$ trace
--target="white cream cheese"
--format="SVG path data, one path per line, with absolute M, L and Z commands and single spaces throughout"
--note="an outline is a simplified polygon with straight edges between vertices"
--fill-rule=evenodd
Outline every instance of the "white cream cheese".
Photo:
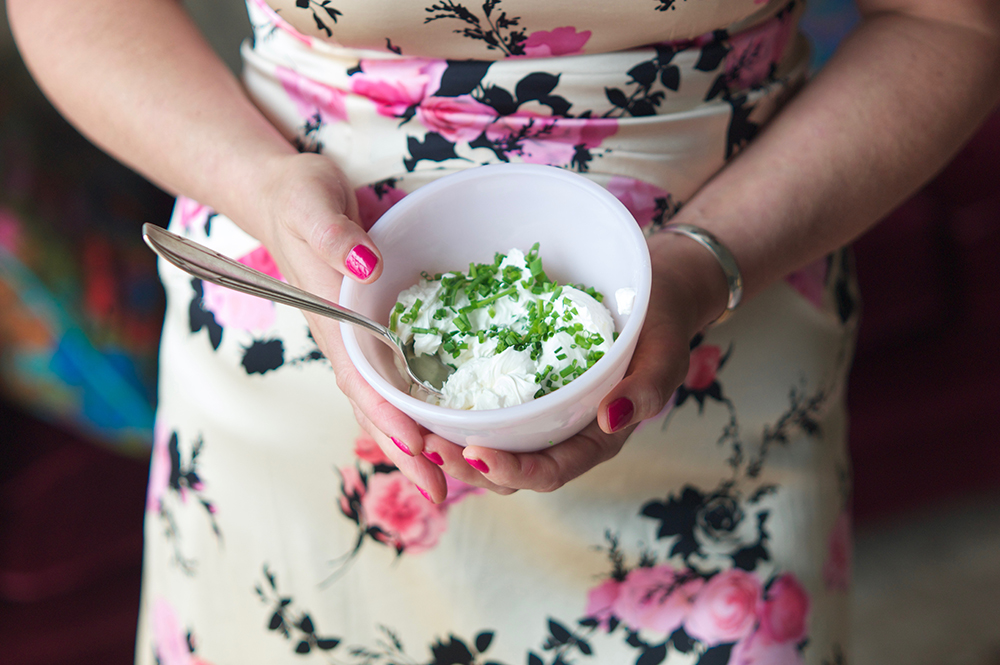
M 615 335 L 613 319 L 594 291 L 551 282 L 543 271 L 536 246 L 526 255 L 518 249 L 496 256 L 494 263 L 470 265 L 469 273 L 454 272 L 425 277 L 419 283 L 401 293 L 390 318 L 390 327 L 406 342 L 413 340 L 415 352 L 434 355 L 457 369 L 443 387 L 444 398 L 427 398 L 445 407 L 460 409 L 493 409 L 520 404 L 557 389 L 573 380 L 600 359 L 611 347 Z
M 627 315 L 631 314 L 634 304 L 636 296 L 635 290 L 631 288 L 626 287 L 615 290 L 615 297 L 618 315 Z

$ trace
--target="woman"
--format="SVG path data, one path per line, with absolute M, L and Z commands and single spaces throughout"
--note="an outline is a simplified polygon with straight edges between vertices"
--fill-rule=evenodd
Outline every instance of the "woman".
M 381 274 L 381 257 L 363 229 L 403 194 L 449 171 L 495 161 L 542 162 L 580 171 L 618 195 L 648 230 L 655 275 L 651 309 L 629 373 L 603 402 L 597 420 L 578 436 L 541 453 L 517 455 L 452 444 L 424 431 L 381 399 L 352 369 L 332 322 L 232 295 L 162 267 L 169 305 L 161 353 L 161 395 L 148 505 L 145 585 L 138 662 L 277 662 L 314 658 L 340 663 L 633 662 L 833 663 L 844 660 L 849 553 L 848 464 L 844 450 L 843 392 L 857 310 L 845 245 L 941 168 L 996 102 L 1000 69 L 1000 6 L 988 0 L 858 0 L 863 20 L 816 79 L 803 86 L 807 49 L 794 31 L 802 3 L 786 0 L 531 3 L 524 1 L 385 3 L 328 0 L 248 2 L 255 42 L 244 48 L 246 91 L 220 64 L 176 3 L 161 0 L 122 5 L 111 0 L 7 0 L 15 35 L 29 65 L 57 106 L 98 144 L 180 197 L 172 228 L 309 290 L 334 298 L 343 277 L 370 283 Z

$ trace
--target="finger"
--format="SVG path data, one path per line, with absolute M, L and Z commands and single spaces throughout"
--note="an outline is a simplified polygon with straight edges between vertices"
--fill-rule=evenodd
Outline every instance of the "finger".
M 432 462 L 439 465 L 446 474 L 464 483 L 485 489 L 498 494 L 505 495 L 511 494 L 514 490 L 497 484 L 491 481 L 469 464 L 463 456 L 464 448 L 435 434 L 428 432 L 424 438 L 424 456 Z
M 643 330 L 625 377 L 603 399 L 598 410 L 598 422 L 602 430 L 607 433 L 618 432 L 645 419 L 660 413 L 684 378 L 687 370 L 689 355 L 689 343 L 684 335 L 668 326 L 654 326 Z
M 422 456 L 412 456 L 399 449 L 391 439 L 377 428 L 371 422 L 359 408 L 355 407 L 355 414 L 359 423 L 373 438 L 393 465 L 401 471 L 417 488 L 423 496 L 433 503 L 442 503 L 447 497 L 447 481 L 441 468 Z
M 574 478 L 616 455 L 620 450 L 631 430 L 627 429 L 614 434 L 604 434 L 595 422 L 589 425 L 577 435 L 561 443 L 541 451 L 532 453 L 513 453 L 475 446 L 467 447 L 463 454 L 467 461 L 481 472 L 485 478 L 498 485 L 512 489 L 524 489 L 542 492 L 551 492 L 561 487 Z
M 408 416 L 388 402 L 367 383 L 354 366 L 344 348 L 340 337 L 338 324 L 320 318 L 314 315 L 308 315 L 311 330 L 318 331 L 324 337 L 325 343 L 321 348 L 327 356 L 335 373 L 338 387 L 365 416 L 375 429 L 383 433 L 399 451 L 410 457 L 420 456 L 423 450 L 423 435 L 420 426 Z

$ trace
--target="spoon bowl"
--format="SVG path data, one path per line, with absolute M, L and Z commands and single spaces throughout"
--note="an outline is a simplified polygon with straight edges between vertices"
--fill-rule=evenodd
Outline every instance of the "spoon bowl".
M 442 396 L 440 388 L 454 369 L 442 363 L 436 356 L 416 355 L 411 345 L 404 345 L 398 336 L 383 325 L 349 309 L 264 274 L 199 244 L 152 224 L 145 223 L 142 229 L 144 242 L 158 255 L 185 272 L 206 281 L 244 293 L 301 309 L 353 325 L 364 330 L 382 341 L 393 350 L 401 365 L 416 386 L 436 396 Z

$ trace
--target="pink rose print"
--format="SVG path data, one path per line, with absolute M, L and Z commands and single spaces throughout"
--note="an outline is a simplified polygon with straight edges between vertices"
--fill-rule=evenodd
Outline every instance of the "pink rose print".
M 479 137 L 488 125 L 493 122 L 497 114 L 493 108 L 477 101 L 468 94 L 454 97 L 430 97 L 421 102 L 416 109 L 416 118 L 431 131 L 436 132 L 452 143 L 469 142 Z
M 523 112 L 500 118 L 486 129 L 487 138 L 507 151 L 519 155 L 524 162 L 567 167 L 572 164 L 579 148 L 592 149 L 598 147 L 604 140 L 618 132 L 617 120 L 610 118 L 555 118 Z
M 606 630 L 610 630 L 610 622 L 614 615 L 614 606 L 620 593 L 622 583 L 614 579 L 608 579 L 588 592 L 585 616 L 597 620 L 599 625 Z
M 362 435 L 356 438 L 354 451 L 356 456 L 361 459 L 374 465 L 394 466 L 382 450 L 374 439 L 366 435 Z
M 608 183 L 607 189 L 622 202 L 636 220 L 639 226 L 644 228 L 661 218 L 670 194 L 661 188 L 637 179 L 621 176 L 613 176 Z
M 447 499 L 439 505 L 443 508 L 448 507 L 464 499 L 469 496 L 485 494 L 486 490 L 463 482 L 445 474 L 447 493 Z
M 536 31 L 531 33 L 523 43 L 524 56 L 535 58 L 575 54 L 581 52 L 584 46 L 591 36 L 591 31 L 578 32 L 574 27 L 558 27 L 551 31 Z
M 216 320 L 221 326 L 250 331 L 265 331 L 275 324 L 275 311 L 273 303 L 257 297 L 241 293 L 207 282 L 203 282 L 203 302 L 206 309 L 212 312 Z M 238 262 L 277 279 L 284 279 L 268 251 L 264 247 L 259 247 L 238 259 Z
M 825 585 L 828 590 L 848 591 L 850 587 L 853 553 L 852 522 L 850 513 L 845 510 L 838 517 L 829 536 L 827 558 L 823 567 L 823 576 Z
M 375 538 L 396 548 L 397 552 L 420 553 L 433 548 L 446 528 L 446 518 L 440 507 L 428 501 L 420 494 L 415 485 L 400 472 L 375 473 L 368 480 L 367 493 L 360 499 L 369 527 L 379 530 Z
M 772 66 L 780 62 L 794 27 L 790 14 L 786 12 L 780 16 L 733 36 L 730 44 L 731 50 L 726 54 L 725 68 L 730 84 L 742 89 L 750 88 L 763 82 L 770 73 Z
M 166 600 L 159 598 L 154 603 L 152 613 L 152 630 L 156 653 L 161 665 L 191 665 L 192 658 L 184 631 L 182 630 L 172 607 Z
M 298 114 L 303 119 L 308 119 L 319 113 L 323 122 L 338 121 L 346 121 L 348 117 L 346 107 L 346 93 L 342 91 L 303 76 L 292 70 L 278 65 L 275 69 L 275 74 L 289 98 L 295 103 Z
M 199 226 L 204 226 L 208 217 L 212 212 L 210 208 L 186 197 L 181 196 L 176 199 L 176 213 L 178 218 L 179 226 L 182 230 L 187 231 L 197 224 Z
M 786 276 L 785 281 L 816 307 L 821 308 L 823 303 L 828 272 L 829 260 L 825 257 L 808 265 L 801 269 Z
M 170 435 L 162 426 L 157 425 L 154 432 L 154 438 L 151 456 L 149 481 L 147 487 L 146 512 L 160 513 L 162 497 L 168 489 L 171 472 L 171 462 L 168 447 Z
M 747 638 L 738 642 L 733 649 L 730 656 L 729 665 L 802 665 L 805 658 L 794 642 L 775 643 L 764 638 L 760 632 L 756 632 Z
M 771 583 L 759 611 L 760 623 L 758 631 L 764 639 L 776 643 L 799 642 L 807 635 L 807 623 L 810 603 L 808 594 L 793 574 L 783 574 Z
M 375 184 L 361 187 L 355 190 L 359 208 L 359 215 L 363 226 L 368 229 L 393 205 L 407 195 L 404 191 L 396 188 L 390 182 L 385 181 Z
M 686 632 L 692 637 L 701 641 L 709 646 L 736 641 L 749 635 L 757 620 L 756 611 L 761 596 L 762 586 L 754 575 L 740 569 L 730 569 L 711 578 L 699 592 L 684 626 Z
M 372 60 L 367 59 L 359 61 L 358 72 L 351 75 L 351 92 L 366 97 L 376 104 L 378 114 L 392 118 L 403 116 L 409 108 L 415 106 L 438 90 L 443 72 L 447 67 L 447 61 L 415 58 Z
M 354 467 L 347 467 L 340 469 L 342 482 L 342 494 L 339 500 L 341 510 L 344 514 L 353 518 L 357 518 L 357 509 L 365 493 L 365 483 L 361 476 L 359 471 Z
M 721 348 L 714 345 L 700 345 L 691 351 L 688 371 L 683 384 L 691 391 L 704 391 L 715 382 L 722 355 Z
M 685 622 L 693 608 L 692 600 L 706 582 L 700 578 L 688 579 L 670 566 L 662 565 L 653 567 L 641 567 L 631 570 L 626 577 L 612 606 L 613 612 L 623 623 L 636 630 L 646 629 L 667 635 L 671 634 Z

